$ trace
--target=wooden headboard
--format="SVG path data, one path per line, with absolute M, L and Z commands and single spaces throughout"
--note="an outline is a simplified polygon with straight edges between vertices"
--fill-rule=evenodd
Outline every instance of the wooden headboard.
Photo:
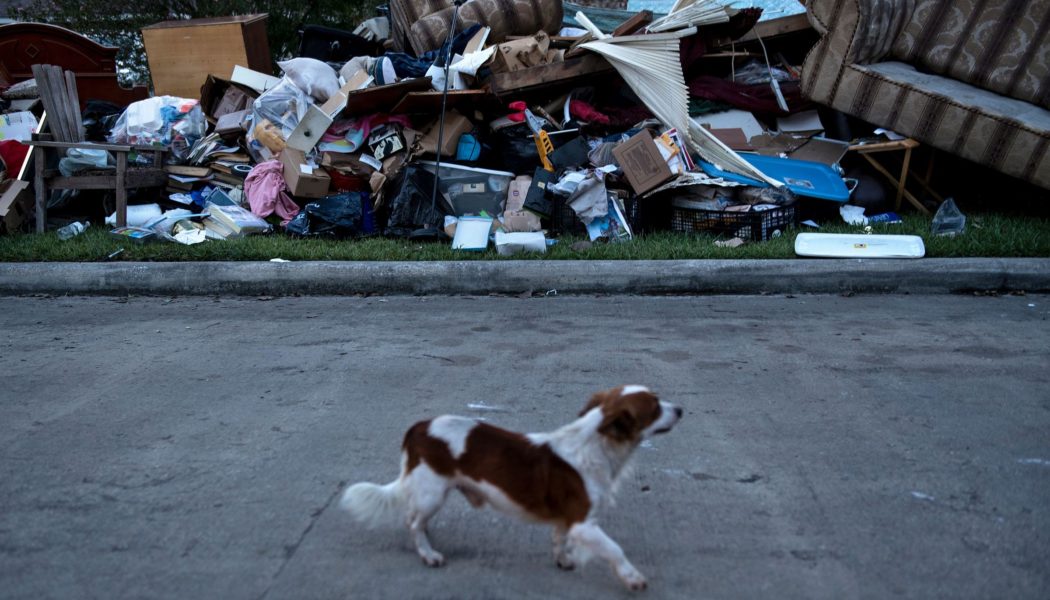
M 115 59 L 118 49 L 114 47 L 103 46 L 88 38 L 65 28 L 41 23 L 16 23 L 0 26 L 0 64 L 7 73 L 12 84 L 32 78 L 31 65 L 36 64 L 47 64 L 56 65 L 75 73 L 82 110 L 87 99 L 105 100 L 123 106 L 148 97 L 149 93 L 145 85 L 122 89 L 117 80 Z

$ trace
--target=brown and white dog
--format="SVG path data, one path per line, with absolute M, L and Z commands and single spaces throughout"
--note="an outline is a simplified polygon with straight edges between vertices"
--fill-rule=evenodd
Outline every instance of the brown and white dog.
M 647 387 L 631 384 L 594 394 L 576 420 L 550 433 L 520 434 L 464 417 L 444 416 L 414 424 L 404 436 L 400 478 L 386 485 L 358 483 L 346 488 L 340 503 L 357 521 L 373 526 L 405 519 L 421 559 L 429 566 L 441 566 L 445 558 L 431 546 L 426 531 L 428 520 L 440 509 L 451 489 L 459 490 L 475 508 L 490 504 L 497 510 L 531 521 L 553 525 L 554 557 L 559 568 L 572 569 L 576 562 L 594 554 L 608 561 L 620 579 L 632 590 L 645 589 L 646 578 L 628 561 L 620 547 L 595 522 L 598 509 L 610 503 L 617 482 L 635 448 L 645 437 L 669 431 L 682 416 L 682 408 L 660 400 Z

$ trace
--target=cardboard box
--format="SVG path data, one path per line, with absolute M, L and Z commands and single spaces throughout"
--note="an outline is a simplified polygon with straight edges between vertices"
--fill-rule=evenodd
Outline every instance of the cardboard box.
M 167 21 L 142 28 L 142 36 L 156 95 L 169 95 L 186 98 L 196 98 L 202 84 L 210 73 L 228 74 L 236 65 L 244 65 L 251 69 L 267 72 L 272 68 L 266 28 L 267 14 Z
M 283 167 L 284 178 L 293 196 L 304 198 L 320 198 L 328 195 L 331 179 L 325 170 L 319 166 L 312 168 L 308 165 L 303 152 L 291 147 L 287 147 L 281 152 L 280 157 Z
M 445 113 L 441 156 L 455 156 L 459 140 L 462 134 L 472 131 L 474 126 L 470 120 L 455 110 L 450 110 Z M 437 140 L 439 131 L 439 123 L 436 119 L 429 129 L 424 134 L 420 142 L 422 151 L 426 154 L 437 155 Z
M 15 179 L 8 179 L 0 183 L 0 230 L 9 233 L 18 231 L 23 223 L 28 219 L 34 200 L 33 196 L 27 191 L 30 184 L 28 182 Z
M 200 90 L 200 106 L 206 116 L 216 119 L 232 111 L 228 110 L 232 102 L 236 104 L 237 94 L 242 94 L 244 98 L 244 105 L 240 109 L 250 109 L 253 100 L 258 97 L 259 93 L 247 86 L 209 74 Z M 225 102 L 226 106 L 219 106 Z
M 675 177 L 661 154 L 652 136 L 647 130 L 643 130 L 612 150 L 619 165 L 624 172 L 631 186 L 637 194 L 642 194 L 655 188 Z

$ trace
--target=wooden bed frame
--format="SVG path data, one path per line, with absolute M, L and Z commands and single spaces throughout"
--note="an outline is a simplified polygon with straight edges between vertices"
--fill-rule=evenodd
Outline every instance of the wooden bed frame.
M 145 86 L 122 88 L 117 81 L 116 66 L 117 48 L 102 45 L 82 35 L 61 27 L 40 23 L 15 23 L 0 26 L 0 66 L 9 78 L 10 84 L 33 78 L 31 70 L 32 64 L 52 64 L 75 73 L 77 88 L 82 111 L 87 100 L 104 100 L 122 106 L 147 98 L 149 94 Z

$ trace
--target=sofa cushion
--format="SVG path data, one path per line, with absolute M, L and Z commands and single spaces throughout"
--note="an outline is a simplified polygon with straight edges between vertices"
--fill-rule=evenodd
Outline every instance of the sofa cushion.
M 1050 108 L 1050 3 L 1045 0 L 915 0 L 911 18 L 895 41 L 891 51 L 892 58 L 915 65 L 920 69 L 954 78 L 981 88 Z
M 884 62 L 871 65 L 851 65 L 846 67 L 834 107 L 883 127 L 903 132 L 920 141 L 1050 189 L 1050 111 L 1022 101 L 1006 97 L 942 76 L 920 72 L 910 65 L 897 62 Z

